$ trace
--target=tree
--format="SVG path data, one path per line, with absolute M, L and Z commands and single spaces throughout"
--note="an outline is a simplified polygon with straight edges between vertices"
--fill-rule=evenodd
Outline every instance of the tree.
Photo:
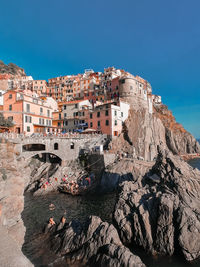
M 2 113 L 0 113 L 0 126 L 7 127 L 12 127 L 13 126 L 13 122 L 12 119 L 5 119 Z

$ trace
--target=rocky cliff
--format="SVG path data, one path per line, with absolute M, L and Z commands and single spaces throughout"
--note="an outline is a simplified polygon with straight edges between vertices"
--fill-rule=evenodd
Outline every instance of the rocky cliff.
M 146 251 L 152 254 L 173 255 L 174 253 L 183 255 L 187 261 L 199 259 L 200 253 L 200 171 L 191 167 L 177 156 L 172 155 L 170 151 L 159 148 L 159 151 L 156 163 L 148 173 L 144 176 L 140 182 L 136 181 L 126 181 L 122 183 L 115 209 L 114 217 L 116 226 L 119 232 L 123 244 L 128 245 L 141 247 Z
M 23 198 L 24 189 L 29 181 L 29 170 L 24 168 L 24 163 L 16 160 L 16 156 L 14 146 L 12 143 L 5 142 L 4 140 L 0 140 L 0 233 L 1 237 L 0 248 L 0 265 L 3 266 L 28 267 L 32 265 L 21 252 L 21 248 L 24 241 L 25 229 L 21 216 L 24 206 L 24 196 Z
M 16 64 L 12 63 L 7 64 L 9 65 L 4 64 L 4 62 L 0 60 L 0 74 L 10 74 L 16 76 L 26 76 L 25 72 L 23 71 L 25 70 L 19 67 Z
M 175 154 L 185 154 L 200 153 L 200 145 L 192 135 L 184 129 L 182 125 L 178 124 L 172 114 L 165 105 L 161 104 L 157 105 L 154 105 L 154 111 L 152 115 L 145 106 L 138 109 L 134 109 L 134 105 L 130 110 L 128 119 L 125 122 L 123 126 L 123 131 L 119 138 L 113 140 L 111 146 L 113 151 L 122 151 L 127 152 L 132 154 L 136 157 L 144 158 L 146 160 L 152 160 L 156 157 L 157 153 L 156 146 L 162 144 L 163 148 L 167 148 Z
M 190 133 L 185 130 L 181 124 L 177 123 L 174 116 L 173 116 L 171 111 L 169 111 L 166 105 L 155 105 L 154 108 L 156 117 L 160 118 L 165 128 L 165 141 L 167 146 L 169 150 L 173 152 L 173 154 L 185 154 L 200 153 L 200 148 L 199 144 L 196 140 Z
M 121 243 L 117 230 L 115 229 L 113 225 L 102 221 L 99 217 L 91 216 L 83 223 L 78 222 L 80 221 L 62 222 L 57 226 L 55 225 L 48 225 L 46 231 L 51 232 L 47 242 L 56 255 L 56 260 L 48 265 L 55 266 L 64 266 L 63 262 L 67 262 L 71 266 L 105 266 L 109 267 L 114 266 L 118 267 L 122 266 L 145 267 L 139 257 L 135 255 Z M 56 265 L 59 261 L 61 265 Z

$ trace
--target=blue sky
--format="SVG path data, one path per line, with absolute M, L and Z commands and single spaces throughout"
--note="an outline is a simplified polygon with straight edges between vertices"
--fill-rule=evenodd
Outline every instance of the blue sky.
M 32 1 L 18 0 L 0 1 L 0 59 L 7 63 L 12 62 L 24 68 L 27 74 L 32 76 L 36 79 L 46 79 L 67 74 L 80 73 L 86 68 L 92 68 L 97 71 L 103 71 L 104 67 L 113 66 L 127 70 L 133 74 L 142 76 L 152 84 L 153 92 L 162 96 L 163 101 L 173 112 L 177 120 L 196 137 L 200 137 L 200 67 L 200 18 L 199 14 L 200 6 L 200 1 L 196 0 L 150 0 L 106 0 L 97 1 L 93 0 L 36 0 Z

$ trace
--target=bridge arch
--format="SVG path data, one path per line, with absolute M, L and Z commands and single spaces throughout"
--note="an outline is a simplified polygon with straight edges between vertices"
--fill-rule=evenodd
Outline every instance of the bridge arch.
M 42 160 L 46 160 L 51 163 L 59 163 L 60 166 L 62 163 L 62 159 L 57 153 L 51 152 L 43 152 L 37 151 L 34 153 L 35 152 L 30 152 L 29 154 L 25 156 L 25 159 L 28 160 L 32 158 L 38 158 Z
M 32 144 L 26 144 L 22 145 L 22 152 L 26 152 L 37 151 L 45 151 L 46 149 L 46 148 L 45 144 L 38 143 L 34 143 Z

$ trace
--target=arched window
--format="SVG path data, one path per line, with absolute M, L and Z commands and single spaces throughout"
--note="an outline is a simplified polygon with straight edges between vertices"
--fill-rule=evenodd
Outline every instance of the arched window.
M 74 143 L 72 142 L 70 146 L 70 149 L 74 149 Z
M 54 150 L 58 150 L 58 143 L 54 143 Z

